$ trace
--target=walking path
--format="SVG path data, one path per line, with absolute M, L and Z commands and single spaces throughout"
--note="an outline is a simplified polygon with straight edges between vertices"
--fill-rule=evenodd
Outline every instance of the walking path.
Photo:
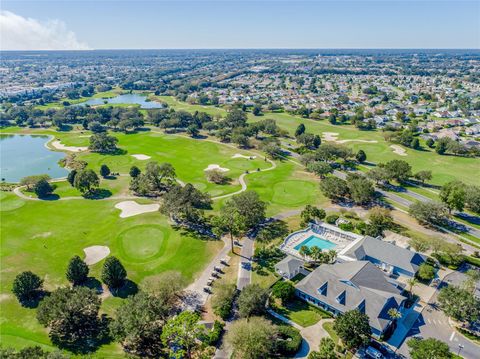
M 283 316 L 277 313 L 270 308 L 268 308 L 267 311 L 270 315 L 299 330 L 302 337 L 303 338 L 301 346 L 299 350 L 293 358 L 307 358 L 310 352 L 318 350 L 319 344 L 322 338 L 330 336 L 323 327 L 323 324 L 326 322 L 333 321 L 333 319 L 323 319 L 311 326 L 303 327 Z
M 269 159 L 267 159 L 267 160 L 272 166 L 266 169 L 261 169 L 257 171 L 246 173 L 241 174 L 238 180 L 241 185 L 241 189 L 235 192 L 227 194 L 214 197 L 212 197 L 212 200 L 216 200 L 233 196 L 241 193 L 247 190 L 247 184 L 246 184 L 244 179 L 246 175 L 253 173 L 264 172 L 272 170 L 276 168 L 277 166 L 275 162 Z

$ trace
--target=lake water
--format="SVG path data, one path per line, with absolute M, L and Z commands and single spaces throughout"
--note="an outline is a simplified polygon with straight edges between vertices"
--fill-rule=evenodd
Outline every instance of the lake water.
M 146 109 L 159 108 L 163 107 L 161 103 L 153 101 L 147 101 L 147 97 L 142 95 L 136 94 L 123 94 L 109 99 L 95 98 L 89 100 L 78 104 L 81 105 L 88 105 L 93 106 L 100 105 L 104 105 L 106 100 L 108 104 L 138 104 L 142 108 Z
M 53 178 L 59 178 L 67 175 L 68 171 L 58 165 L 58 161 L 64 157 L 65 153 L 51 151 L 45 147 L 45 143 L 49 140 L 49 136 L 13 135 L 0 135 L 0 177 L 7 182 L 19 182 L 23 177 L 31 175 L 47 174 Z

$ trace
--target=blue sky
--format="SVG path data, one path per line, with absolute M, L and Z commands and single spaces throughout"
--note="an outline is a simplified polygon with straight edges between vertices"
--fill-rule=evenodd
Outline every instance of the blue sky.
M 380 0 L 374 1 L 286 1 L 169 1 L 153 0 L 147 1 L 109 0 L 81 1 L 77 0 L 47 1 L 3 0 L 2 5 L 2 48 L 52 48 L 57 47 L 106 49 L 115 48 L 480 48 L 480 1 L 413 1 Z

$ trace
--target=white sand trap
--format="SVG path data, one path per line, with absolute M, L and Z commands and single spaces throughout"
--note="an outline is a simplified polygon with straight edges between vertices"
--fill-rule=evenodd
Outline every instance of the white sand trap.
M 322 136 L 325 141 L 337 141 L 339 134 L 334 132 L 324 132 L 323 131 Z
M 152 157 L 147 155 L 141 154 L 135 154 L 131 155 L 131 156 L 139 160 L 147 160 L 151 158 Z
M 378 141 L 376 140 L 371 140 L 353 139 L 348 139 L 344 140 L 338 140 L 334 142 L 341 144 L 351 142 L 371 143 L 378 143 Z
M 238 158 L 253 159 L 257 157 L 255 156 L 248 156 L 241 154 L 237 153 L 232 156 L 233 159 Z
M 211 164 L 203 171 L 217 170 L 221 172 L 226 172 L 230 170 L 227 168 L 223 168 L 216 164 Z
M 395 154 L 397 154 L 401 156 L 407 156 L 406 150 L 400 146 L 398 145 L 390 145 L 390 146 Z
M 50 143 L 52 147 L 59 150 L 75 152 L 79 152 L 88 150 L 88 147 L 72 146 L 67 146 L 62 144 L 59 140 L 55 140 Z
M 121 210 L 120 217 L 125 218 L 145 213 L 154 212 L 159 210 L 159 204 L 147 204 L 145 205 L 139 204 L 134 201 L 122 201 L 124 202 L 117 203 L 114 207 Z
M 99 262 L 105 258 L 110 254 L 110 251 L 109 247 L 105 246 L 100 246 L 96 245 L 96 246 L 87 247 L 82 250 L 85 252 L 85 258 L 84 260 L 87 265 L 92 265 Z
M 52 232 L 42 232 L 44 233 L 40 233 L 35 235 L 31 237 L 32 239 L 43 238 L 49 238 L 47 237 L 51 236 Z

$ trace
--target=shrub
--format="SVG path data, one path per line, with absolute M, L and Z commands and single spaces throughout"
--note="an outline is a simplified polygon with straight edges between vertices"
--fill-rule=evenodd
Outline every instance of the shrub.
M 208 346 L 214 346 L 218 343 L 223 332 L 224 326 L 225 325 L 218 321 L 215 321 L 213 327 L 210 331 L 206 333 L 204 337 L 202 337 L 202 342 Z
M 291 357 L 297 353 L 301 346 L 302 338 L 299 331 L 291 326 L 282 325 L 278 327 L 278 331 L 277 350 L 278 354 L 283 355 L 281 356 Z
M 435 271 L 434 267 L 428 264 L 424 263 L 420 265 L 417 275 L 421 280 L 429 281 L 433 279 L 435 275 Z
M 233 284 L 229 285 L 223 284 L 225 285 L 221 285 L 215 286 L 214 291 L 211 302 L 214 313 L 219 316 L 224 320 L 228 318 L 231 312 L 234 298 L 236 293 L 236 286 Z
M 339 226 L 339 228 L 345 231 L 353 231 L 354 227 L 352 223 L 348 222 L 349 223 L 341 223 Z
M 325 221 L 330 224 L 335 224 L 335 223 L 339 217 L 337 214 L 331 214 L 327 216 L 326 215 Z
M 272 291 L 272 295 L 282 300 L 282 302 L 285 302 L 293 298 L 295 292 L 295 288 L 292 284 L 291 282 L 283 281 L 279 281 L 273 286 Z

